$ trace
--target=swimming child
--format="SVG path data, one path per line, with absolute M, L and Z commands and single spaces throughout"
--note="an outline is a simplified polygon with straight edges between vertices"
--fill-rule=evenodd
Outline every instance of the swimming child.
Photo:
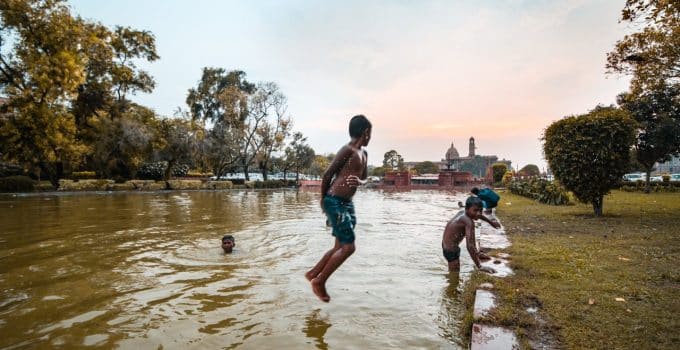
M 332 233 L 335 238 L 334 246 L 326 252 L 312 269 L 305 273 L 305 277 L 311 282 L 313 292 L 322 302 L 329 302 L 330 298 L 325 287 L 326 282 L 331 275 L 355 250 L 355 233 L 356 219 L 354 207 L 352 200 L 358 186 L 365 184 L 367 176 L 367 152 L 361 148 L 367 146 L 371 138 L 372 124 L 363 114 L 352 117 L 349 124 L 349 132 L 351 140 L 339 150 L 336 156 L 323 176 L 321 186 L 321 196 L 320 205 L 327 217 L 327 221 L 332 228 Z
M 222 237 L 221 245 L 223 250 L 225 254 L 230 254 L 235 246 L 235 240 L 233 236 L 231 235 L 226 235 Z

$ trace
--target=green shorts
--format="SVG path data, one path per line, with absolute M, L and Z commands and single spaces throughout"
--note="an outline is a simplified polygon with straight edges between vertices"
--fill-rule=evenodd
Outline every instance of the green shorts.
M 332 228 L 332 234 L 338 239 L 341 244 L 346 244 L 353 243 L 355 240 L 354 228 L 356 225 L 356 219 L 354 206 L 351 200 L 347 200 L 339 197 L 326 195 L 323 200 L 323 206 L 329 223 Z

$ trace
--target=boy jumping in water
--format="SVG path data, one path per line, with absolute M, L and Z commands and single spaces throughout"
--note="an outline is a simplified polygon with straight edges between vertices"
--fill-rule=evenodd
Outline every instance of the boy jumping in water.
M 332 233 L 335 238 L 334 247 L 327 251 L 315 266 L 304 275 L 311 283 L 313 292 L 322 302 L 330 302 L 330 297 L 325 290 L 325 283 L 330 276 L 355 250 L 354 240 L 355 242 L 354 228 L 356 224 L 355 212 L 352 200 L 358 186 L 366 183 L 367 173 L 367 152 L 361 148 L 367 146 L 371 137 L 372 125 L 364 115 L 356 115 L 350 121 L 349 126 L 350 142 L 339 150 L 335 158 L 323 176 L 321 186 L 321 198 L 320 205 L 327 217 L 327 221 L 332 227 Z
M 459 272 L 460 268 L 460 263 L 459 259 L 461 250 L 459 246 L 460 243 L 465 237 L 467 250 L 475 265 L 481 271 L 492 273 L 496 273 L 493 268 L 480 266 L 480 254 L 477 250 L 475 242 L 474 220 L 479 219 L 485 221 L 496 228 L 500 228 L 500 224 L 494 220 L 490 220 L 482 214 L 482 200 L 477 197 L 469 197 L 466 201 L 465 206 L 465 210 L 460 210 L 447 224 L 443 235 L 442 244 L 443 254 L 448 263 L 449 272 Z

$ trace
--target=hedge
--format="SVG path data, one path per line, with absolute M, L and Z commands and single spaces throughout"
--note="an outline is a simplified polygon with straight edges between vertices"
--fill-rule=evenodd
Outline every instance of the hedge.
M 30 178 L 26 176 L 19 175 L 17 176 L 11 176 L 0 178 L 0 192 L 31 192 L 34 190 L 36 182 Z
M 550 181 L 543 179 L 532 178 L 528 180 L 513 180 L 509 183 L 508 188 L 511 193 L 534 199 L 542 203 L 553 205 L 568 205 L 573 203 L 570 193 L 556 181 Z

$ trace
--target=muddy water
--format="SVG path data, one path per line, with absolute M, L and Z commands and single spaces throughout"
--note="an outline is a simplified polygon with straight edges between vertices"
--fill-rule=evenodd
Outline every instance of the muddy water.
M 243 349 L 345 349 L 386 348 L 459 349 L 457 329 L 462 314 L 459 291 L 472 263 L 464 252 L 461 279 L 448 277 L 440 246 L 444 223 L 455 213 L 459 194 L 423 191 L 391 193 L 360 191 L 355 197 L 358 220 L 356 252 L 327 283 L 332 302 L 326 305 L 315 298 L 303 275 L 334 242 L 318 207 L 319 197 L 316 193 L 289 191 L 230 191 L 220 192 L 131 193 L 0 197 L 0 349 L 85 347 L 136 349 L 238 348 Z M 221 235 L 231 233 L 238 243 L 233 254 L 224 256 L 219 246 Z

